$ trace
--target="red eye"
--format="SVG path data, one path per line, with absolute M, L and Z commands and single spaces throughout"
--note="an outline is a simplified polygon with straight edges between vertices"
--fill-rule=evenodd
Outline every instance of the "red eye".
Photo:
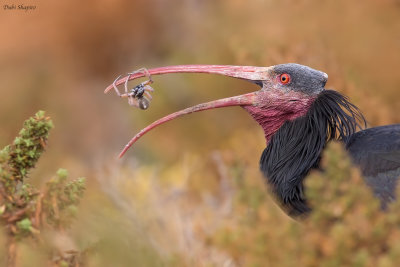
M 288 84 L 290 81 L 290 75 L 286 73 L 280 75 L 280 80 L 282 84 Z

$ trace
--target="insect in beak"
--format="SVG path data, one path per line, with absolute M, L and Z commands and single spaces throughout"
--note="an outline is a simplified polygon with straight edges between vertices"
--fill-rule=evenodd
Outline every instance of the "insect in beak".
M 112 85 L 117 95 L 122 98 L 128 98 L 128 105 L 136 107 L 145 110 L 149 107 L 150 102 L 152 99 L 150 92 L 154 92 L 154 89 L 149 85 L 153 83 L 153 81 L 150 74 L 146 68 L 143 68 L 136 71 L 129 73 L 126 80 L 124 84 L 125 93 L 121 94 L 117 86 L 116 82 L 120 79 L 121 75 L 115 79 Z M 133 75 L 140 73 L 145 75 L 149 79 L 143 82 L 129 90 L 128 85 L 129 78 Z

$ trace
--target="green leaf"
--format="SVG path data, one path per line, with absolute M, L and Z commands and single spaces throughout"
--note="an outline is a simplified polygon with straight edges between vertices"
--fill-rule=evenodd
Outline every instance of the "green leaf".
M 45 114 L 45 111 L 41 110 L 39 110 L 35 115 L 36 118 L 39 119 L 43 118 Z
M 58 168 L 57 175 L 57 176 L 61 178 L 61 179 L 69 177 L 68 176 L 68 171 L 66 169 L 60 168 L 59 170 Z
M 32 224 L 29 218 L 25 218 L 25 219 L 20 220 L 22 221 L 17 222 L 17 226 L 20 230 L 25 231 L 30 231 L 30 229 L 32 226 Z

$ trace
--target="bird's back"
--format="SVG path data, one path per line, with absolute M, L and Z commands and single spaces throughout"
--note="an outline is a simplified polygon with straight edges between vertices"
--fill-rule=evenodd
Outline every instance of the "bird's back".
M 392 125 L 371 128 L 360 131 L 352 135 L 350 139 L 347 143 L 347 148 L 355 164 L 359 166 L 366 182 L 373 190 L 375 194 L 382 202 L 382 206 L 384 207 L 395 198 L 396 188 L 397 182 L 400 177 L 400 124 Z

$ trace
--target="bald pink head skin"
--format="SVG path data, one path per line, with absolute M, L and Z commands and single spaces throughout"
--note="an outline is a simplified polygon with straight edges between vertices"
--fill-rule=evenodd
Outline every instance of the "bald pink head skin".
M 327 78 L 325 73 L 317 71 L 305 66 L 290 63 L 269 67 L 238 66 L 216 65 L 182 65 L 148 69 L 149 75 L 158 75 L 172 73 L 202 73 L 217 74 L 247 80 L 263 86 L 260 90 L 247 94 L 230 97 L 196 105 L 168 115 L 154 122 L 143 129 L 131 139 L 122 151 L 118 157 L 122 157 L 131 146 L 146 133 L 158 126 L 166 122 L 187 114 L 212 109 L 233 106 L 242 106 L 260 125 L 264 131 L 267 143 L 285 121 L 292 120 L 305 115 L 311 105 L 317 96 L 324 88 Z M 124 84 L 127 79 L 132 80 L 139 78 L 144 77 L 145 73 L 136 73 L 122 78 L 116 81 L 116 85 Z M 284 74 L 289 76 L 289 82 L 283 83 L 280 77 Z M 105 94 L 113 88 L 112 84 L 105 89 Z M 306 84 L 311 84 L 310 88 Z M 310 81 L 302 81 L 305 79 Z

